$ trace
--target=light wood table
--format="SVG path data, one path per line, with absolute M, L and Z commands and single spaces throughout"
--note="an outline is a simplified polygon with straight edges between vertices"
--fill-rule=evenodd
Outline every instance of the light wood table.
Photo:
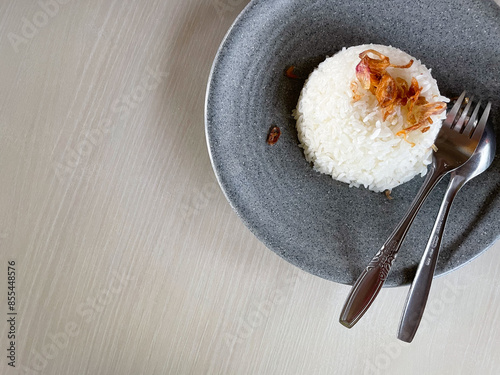
M 241 9 L 247 4 L 245 0 L 203 0 L 80 1 L 72 0 L 6 1 L 0 2 L 0 321 L 0 374 L 468 374 L 498 374 L 500 365 L 500 242 L 478 258 L 457 271 L 436 279 L 421 329 L 411 346 L 396 340 L 396 332 L 408 287 L 384 289 L 370 311 L 354 329 L 348 330 L 338 323 L 339 313 L 349 288 L 302 272 L 264 247 L 239 220 L 220 191 L 209 161 L 204 132 L 204 96 L 211 63 L 224 34 Z M 8 315 L 8 261 L 15 262 L 15 315 Z M 15 368 L 9 366 L 10 333 L 14 329 Z

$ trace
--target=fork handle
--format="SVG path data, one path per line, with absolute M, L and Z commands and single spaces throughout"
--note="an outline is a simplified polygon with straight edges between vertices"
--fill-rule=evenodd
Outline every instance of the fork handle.
M 427 175 L 423 183 L 406 214 L 384 244 L 358 278 L 351 290 L 346 300 L 339 320 L 341 324 L 349 328 L 355 325 L 368 309 L 380 291 L 399 250 L 408 230 L 423 202 L 433 188 L 447 172 L 441 166 L 437 166 L 433 163 L 430 167 Z
M 398 339 L 410 343 L 413 339 L 421 321 L 424 312 L 437 262 L 441 242 L 449 212 L 453 201 L 460 188 L 464 185 L 466 181 L 462 176 L 454 175 L 450 181 L 444 197 L 432 231 L 425 250 L 420 262 L 414 279 L 411 285 L 403 312 L 398 332 Z

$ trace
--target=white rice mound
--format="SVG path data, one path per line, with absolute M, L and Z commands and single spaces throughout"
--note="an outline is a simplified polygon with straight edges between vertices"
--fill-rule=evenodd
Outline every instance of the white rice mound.
M 431 117 L 433 123 L 428 131 L 423 134 L 419 129 L 408 133 L 408 141 L 415 143 L 414 147 L 395 133 L 409 126 L 399 106 L 384 122 L 382 111 L 374 95 L 358 86 L 358 91 L 363 97 L 355 103 L 350 85 L 353 80 L 357 80 L 355 74 L 356 65 L 360 62 L 359 54 L 368 49 L 373 49 L 389 57 L 392 64 L 407 64 L 411 58 L 414 64 L 408 69 L 388 68 L 387 72 L 394 78 L 401 77 L 410 85 L 412 77 L 416 78 L 422 90 L 421 94 L 430 102 L 441 101 L 448 102 L 447 98 L 441 96 L 436 82 L 432 77 L 430 71 L 418 60 L 399 49 L 388 46 L 368 44 L 346 48 L 324 61 L 311 73 L 302 90 L 294 115 L 300 144 L 304 151 L 306 159 L 313 164 L 317 171 L 331 175 L 335 179 L 356 187 L 363 186 L 376 192 L 388 191 L 418 175 L 424 176 L 431 161 L 432 147 L 446 112 Z

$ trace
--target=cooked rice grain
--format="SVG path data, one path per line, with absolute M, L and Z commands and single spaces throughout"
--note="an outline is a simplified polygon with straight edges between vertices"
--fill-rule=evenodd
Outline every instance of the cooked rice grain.
M 359 101 L 353 102 L 350 84 L 355 78 L 355 67 L 360 61 L 359 54 L 368 49 L 374 49 L 389 57 L 392 64 L 406 64 L 411 58 L 415 61 L 409 69 L 388 68 L 387 72 L 394 78 L 401 77 L 409 83 L 414 76 L 423 89 L 421 94 L 430 102 L 441 101 L 448 102 L 447 98 L 441 96 L 436 82 L 432 77 L 430 71 L 418 60 L 398 49 L 388 46 L 370 44 L 357 46 L 344 49 L 320 64 L 308 78 L 301 93 L 294 116 L 297 121 L 298 136 L 306 158 L 319 172 L 331 175 L 335 179 L 356 187 L 363 186 L 377 192 L 389 190 L 411 179 L 418 174 L 424 175 L 431 160 L 432 146 L 446 113 L 432 116 L 433 123 L 428 131 L 424 133 L 418 130 L 409 133 L 406 141 L 395 133 L 409 126 L 405 121 L 400 107 L 384 121 L 382 113 L 375 96 L 359 87 L 358 91 L 363 94 Z M 409 142 L 416 143 L 413 148 Z

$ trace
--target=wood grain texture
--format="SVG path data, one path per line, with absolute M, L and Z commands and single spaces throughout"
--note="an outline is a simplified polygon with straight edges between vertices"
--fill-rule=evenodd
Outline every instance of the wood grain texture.
M 383 290 L 368 314 L 350 331 L 337 322 L 348 288 L 304 273 L 266 249 L 243 225 L 222 195 L 212 171 L 205 142 L 203 115 L 205 90 L 211 63 L 225 32 L 247 1 L 235 0 L 55 1 L 0 2 L 0 299 L 0 349 L 8 348 L 6 261 L 15 259 L 17 272 L 17 315 L 16 368 L 11 368 L 5 355 L 0 356 L 0 374 L 465 374 L 498 374 L 500 337 L 500 243 L 463 268 L 435 280 L 423 324 L 411 346 L 396 340 L 396 332 L 408 287 Z

